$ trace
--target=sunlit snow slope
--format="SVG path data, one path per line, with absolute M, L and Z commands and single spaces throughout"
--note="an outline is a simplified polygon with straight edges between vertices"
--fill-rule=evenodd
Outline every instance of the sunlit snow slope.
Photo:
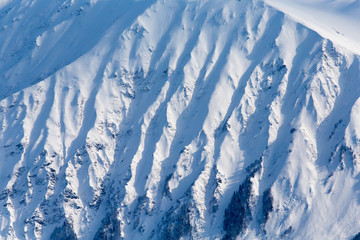
M 360 231 L 360 72 L 359 57 L 349 47 L 328 40 L 279 11 L 258 0 L 147 0 L 142 1 L 122 0 L 0 0 L 0 239 L 288 239 L 353 239 Z
M 358 55 L 360 54 L 360 0 L 265 0 L 266 3 L 278 9 L 293 18 L 297 21 L 314 30 L 325 38 L 329 39 L 335 43 L 344 47 Z

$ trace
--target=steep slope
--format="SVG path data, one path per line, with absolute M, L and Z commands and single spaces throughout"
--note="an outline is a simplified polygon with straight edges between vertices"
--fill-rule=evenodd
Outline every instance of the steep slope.
M 360 104 L 359 56 L 351 51 L 333 43 L 260 1 L 210 0 L 128 1 L 48 1 L 10 0 L 1 5 L 0 24 L 6 27 L 0 32 L 1 120 L 0 145 L 0 237 L 10 239 L 121 239 L 236 239 L 340 239 L 354 237 L 360 230 L 359 216 Z
M 358 55 L 360 54 L 360 31 L 357 31 L 360 20 L 360 2 L 356 0 L 294 0 L 290 1 L 282 0 L 265 0 L 266 3 L 276 8 L 290 16 L 300 23 L 315 31 L 325 38 L 329 39 L 333 42 L 348 49 Z

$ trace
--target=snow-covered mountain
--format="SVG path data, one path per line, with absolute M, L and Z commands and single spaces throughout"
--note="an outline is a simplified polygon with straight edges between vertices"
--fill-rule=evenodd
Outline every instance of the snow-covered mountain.
M 346 28 L 339 29 L 334 25 L 335 33 L 323 27 L 327 21 L 313 22 L 286 1 L 231 0 L 0 0 L 0 239 L 302 239 L 353 239 L 360 231 L 360 59 L 353 20 Z M 316 11 L 323 1 L 318 0 L 316 4 L 301 5 L 298 9 L 308 9 L 344 20 L 359 13 L 359 1 L 326 1 L 333 3 L 331 11 Z M 346 11 L 350 14 L 334 14 Z

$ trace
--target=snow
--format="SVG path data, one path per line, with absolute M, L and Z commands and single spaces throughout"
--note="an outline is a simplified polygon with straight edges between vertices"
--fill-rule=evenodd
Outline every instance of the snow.
M 226 233 L 223 225 L 225 212 L 233 196 L 245 179 L 249 178 L 251 196 L 241 201 L 249 203 L 251 215 L 245 222 L 246 227 L 240 234 L 239 239 L 323 239 L 350 238 L 360 232 L 358 217 L 360 213 L 358 174 L 360 170 L 359 125 L 360 103 L 359 28 L 359 1 L 342 0 L 294 1 L 227 0 L 89 1 L 85 0 L 71 1 L 0 1 L 0 239 L 49 239 L 54 229 L 68 222 L 79 239 L 93 239 L 96 233 L 108 231 L 129 239 L 160 239 L 166 236 L 201 239 L 221 239 Z M 270 188 L 272 209 L 266 222 L 261 222 L 264 210 L 263 195 Z M 118 226 L 113 231 L 109 223 Z
M 360 24 L 360 3 L 356 0 L 316 0 L 312 1 L 308 0 L 265 0 L 266 3 L 290 16 L 296 21 L 319 33 L 323 37 L 329 39 L 335 43 L 357 54 L 360 54 L 360 32 L 359 28 Z

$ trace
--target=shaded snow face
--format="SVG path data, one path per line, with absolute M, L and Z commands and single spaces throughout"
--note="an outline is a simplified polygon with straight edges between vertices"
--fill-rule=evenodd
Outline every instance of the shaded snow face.
M 360 154 L 359 135 L 360 59 L 349 46 L 334 43 L 277 10 L 259 1 L 111 1 L 23 1 L 4 1 L 0 7 L 0 90 L 0 238 L 17 239 L 47 239 L 51 238 L 88 239 L 257 239 L 326 239 L 354 237 L 360 232 L 358 190 L 358 179 Z
M 42 81 L 55 73 L 60 69 L 70 64 L 91 50 L 106 34 L 116 21 L 121 23 L 116 24 L 119 32 L 130 26 L 139 15 L 156 1 L 143 1 L 126 0 L 122 1 L 72 0 L 60 1 L 32 0 L 8 1 L 0 0 L 0 71 L 1 83 L 0 98 L 2 99 L 18 91 Z

